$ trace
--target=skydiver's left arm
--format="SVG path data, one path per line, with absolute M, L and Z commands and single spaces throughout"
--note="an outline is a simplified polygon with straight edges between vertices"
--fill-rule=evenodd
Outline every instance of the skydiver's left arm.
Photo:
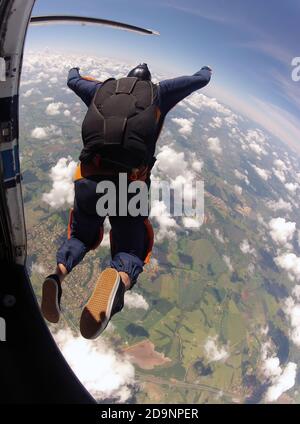
M 92 100 L 97 89 L 102 83 L 89 77 L 82 77 L 79 72 L 79 68 L 71 68 L 68 75 L 67 85 L 74 93 L 80 97 L 88 108 Z
M 191 76 L 184 76 L 172 79 L 165 80 L 160 82 L 159 85 L 158 97 L 159 101 L 159 106 L 162 114 L 166 115 L 175 105 L 188 96 L 193 92 L 204 87 L 210 82 L 212 70 L 208 67 L 203 67 L 202 69 Z

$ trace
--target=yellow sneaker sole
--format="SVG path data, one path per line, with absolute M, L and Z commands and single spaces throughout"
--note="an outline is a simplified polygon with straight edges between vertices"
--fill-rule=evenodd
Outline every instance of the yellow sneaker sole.
M 83 309 L 80 320 L 80 331 L 83 337 L 87 339 L 94 339 L 99 336 L 106 327 L 109 321 L 114 300 L 120 281 L 119 273 L 114 268 L 106 268 L 100 275 L 98 279 L 94 290 L 89 300 Z

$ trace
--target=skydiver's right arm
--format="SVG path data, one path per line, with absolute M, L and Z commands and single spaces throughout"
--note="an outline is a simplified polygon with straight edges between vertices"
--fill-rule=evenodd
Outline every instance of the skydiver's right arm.
M 88 108 L 92 100 L 97 89 L 102 83 L 89 77 L 82 77 L 79 72 L 79 68 L 71 68 L 68 75 L 67 85 L 74 93 L 80 97 Z
M 161 111 L 164 116 L 178 103 L 195 91 L 200 89 L 206 86 L 209 82 L 211 78 L 212 71 L 210 67 L 204 65 L 201 70 L 190 76 L 184 76 L 172 79 L 164 80 L 159 83 L 159 106 Z

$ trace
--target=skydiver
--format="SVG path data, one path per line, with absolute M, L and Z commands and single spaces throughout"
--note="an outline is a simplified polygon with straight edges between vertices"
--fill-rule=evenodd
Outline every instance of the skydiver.
M 87 252 L 98 247 L 102 239 L 105 216 L 99 216 L 96 212 L 96 203 L 100 196 L 96 191 L 97 182 L 109 179 L 118 186 L 118 178 L 120 171 L 127 174 L 128 183 L 133 180 L 145 181 L 149 188 L 151 170 L 155 162 L 155 148 L 167 113 L 178 103 L 195 91 L 201 89 L 210 82 L 212 71 L 207 65 L 193 75 L 164 80 L 156 84 L 152 83 L 151 76 L 147 64 L 143 63 L 132 69 L 126 77 L 117 80 L 111 78 L 102 83 L 88 77 L 82 77 L 79 72 L 80 68 L 70 68 L 67 83 L 68 87 L 78 95 L 88 108 L 82 127 L 83 146 L 74 178 L 75 192 L 74 206 L 71 211 L 67 238 L 57 251 L 57 266 L 53 274 L 47 276 L 43 284 L 41 309 L 45 318 L 52 323 L 58 322 L 60 314 L 61 286 L 64 279 L 83 258 Z M 123 308 L 125 291 L 132 289 L 150 256 L 153 242 L 153 231 L 147 216 L 128 216 L 109 216 L 111 227 L 111 253 L 112 257 L 109 268 L 104 269 L 98 278 L 94 291 L 82 311 L 80 322 L 80 330 L 83 337 L 90 339 L 96 338 L 104 330 L 112 316 Z

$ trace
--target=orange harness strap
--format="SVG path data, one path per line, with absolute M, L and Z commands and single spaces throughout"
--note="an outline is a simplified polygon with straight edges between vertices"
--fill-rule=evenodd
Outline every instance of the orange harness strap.
M 144 264 L 148 264 L 150 261 L 151 256 L 154 243 L 154 233 L 152 225 L 149 219 L 147 217 L 144 222 L 144 225 L 145 223 L 148 239 L 148 244 L 146 254 L 144 261 Z
M 129 180 L 132 181 L 144 181 L 144 183 L 150 174 L 149 169 L 150 168 L 144 166 L 142 167 L 133 169 L 130 175 L 129 176 Z
M 85 177 L 82 176 L 81 165 L 81 163 L 79 163 L 76 168 L 75 171 L 74 175 L 73 176 L 73 180 L 76 181 L 81 179 Z
M 101 174 L 101 170 L 99 167 L 97 170 L 95 166 L 90 166 L 84 165 L 84 166 L 80 163 L 79 163 L 76 168 L 73 177 L 74 182 L 84 178 L 86 178 L 93 175 L 103 175 Z M 128 177 L 130 181 L 146 181 L 150 174 L 149 169 L 149 168 L 144 166 L 140 168 L 133 169 L 131 173 Z
M 102 83 L 100 81 L 91 76 L 83 76 L 80 78 L 90 81 Z
M 69 215 L 68 230 L 68 236 L 67 236 L 69 240 L 71 237 L 71 228 L 73 220 L 73 208 L 71 208 L 70 211 Z

